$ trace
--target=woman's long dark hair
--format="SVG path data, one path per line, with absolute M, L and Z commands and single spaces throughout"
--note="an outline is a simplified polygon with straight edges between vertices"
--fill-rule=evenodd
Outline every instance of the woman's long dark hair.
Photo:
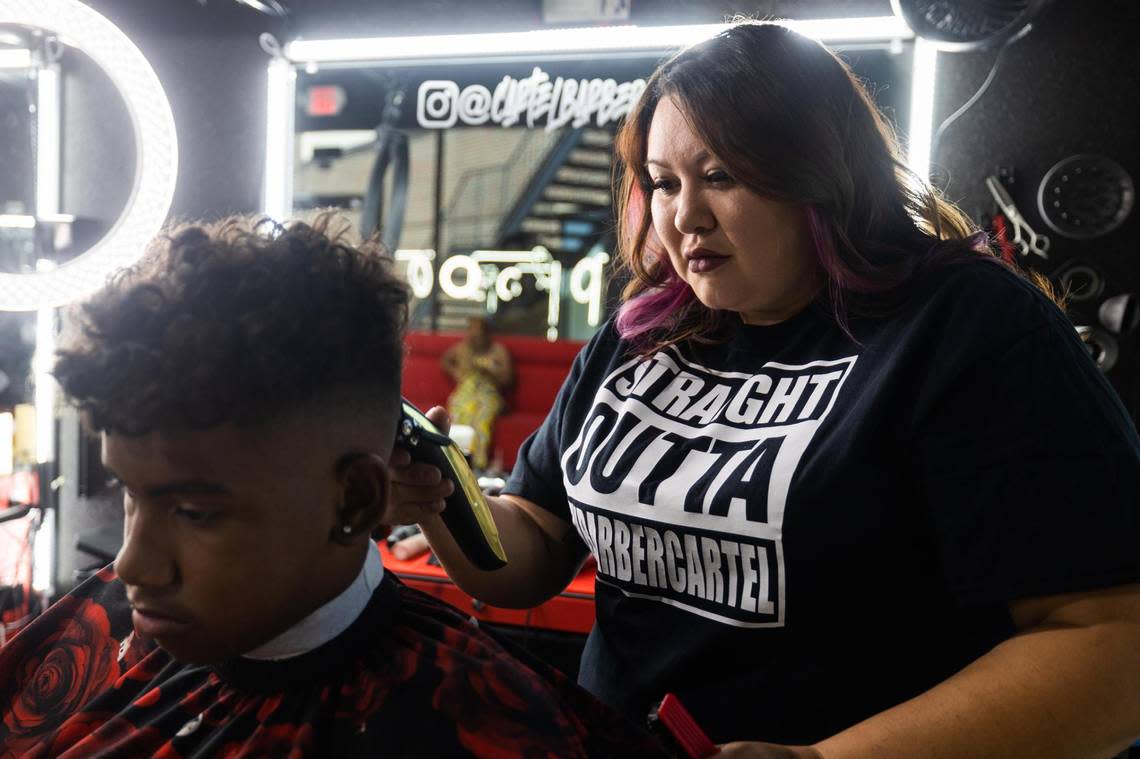
M 985 244 L 985 238 L 962 212 L 939 196 L 901 163 L 896 137 L 860 81 L 846 64 L 824 46 L 774 22 L 740 22 L 715 37 L 675 55 L 654 73 L 618 136 L 617 215 L 620 265 L 631 274 L 617 321 L 618 331 L 643 353 L 690 339 L 713 340 L 729 313 L 705 308 L 674 270 L 652 228 L 649 207 L 650 181 L 645 167 L 648 131 L 658 102 L 668 95 L 685 111 L 699 137 L 724 164 L 735 180 L 758 194 L 803 207 L 826 288 L 822 290 L 840 327 L 847 331 L 848 315 L 881 313 L 898 303 L 921 270 L 955 261 L 983 258 L 999 262 Z

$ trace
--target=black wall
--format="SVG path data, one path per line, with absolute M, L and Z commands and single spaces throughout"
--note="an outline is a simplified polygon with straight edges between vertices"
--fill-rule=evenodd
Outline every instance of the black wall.
M 1013 168 L 1012 199 L 1035 231 L 1048 233 L 1052 243 L 1048 260 L 1032 259 L 1034 269 L 1055 276 L 1078 262 L 1091 265 L 1105 276 L 1104 293 L 1089 301 L 1072 300 L 1068 313 L 1075 323 L 1101 327 L 1096 313 L 1104 299 L 1125 292 L 1140 293 L 1140 212 L 1134 210 L 1119 229 L 1095 240 L 1081 241 L 1067 239 L 1050 231 L 1037 211 L 1036 190 L 1048 169 L 1066 156 L 1081 153 L 1105 154 L 1124 167 L 1136 182 L 1140 180 L 1140 109 L 1136 103 L 1140 50 L 1135 41 L 1140 28 L 1140 4 L 1131 0 L 1103 0 L 1096 2 L 1057 0 L 1036 20 L 1030 34 L 1008 48 L 993 83 L 981 100 L 946 132 L 937 162 L 947 194 L 978 220 L 996 210 L 983 181 L 1000 167 Z M 940 55 L 936 123 L 968 99 L 988 73 L 995 56 L 994 51 Z M 1120 360 L 1107 375 L 1135 417 L 1140 413 L 1140 346 L 1135 332 L 1119 336 Z
M 260 208 L 265 126 L 266 69 L 269 59 L 259 46 L 258 37 L 263 31 L 282 35 L 280 22 L 233 2 L 212 1 L 204 5 L 194 0 L 85 0 L 88 4 L 111 20 L 140 48 L 158 75 L 172 107 L 179 143 L 179 175 L 171 214 L 176 217 L 215 217 L 236 212 L 253 212 Z

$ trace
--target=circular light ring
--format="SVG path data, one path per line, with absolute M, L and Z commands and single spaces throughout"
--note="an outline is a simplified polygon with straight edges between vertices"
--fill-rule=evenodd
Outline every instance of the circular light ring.
M 77 0 L 4 0 L 0 5 L 0 23 L 41 28 L 83 51 L 110 76 L 124 99 L 136 134 L 136 172 L 126 208 L 106 236 L 87 251 L 50 272 L 20 274 L 0 273 L 0 310 L 25 311 L 57 306 L 79 299 L 99 288 L 113 272 L 134 263 L 164 223 L 173 198 L 177 173 L 177 138 L 172 110 L 155 72 L 137 47 L 110 21 Z

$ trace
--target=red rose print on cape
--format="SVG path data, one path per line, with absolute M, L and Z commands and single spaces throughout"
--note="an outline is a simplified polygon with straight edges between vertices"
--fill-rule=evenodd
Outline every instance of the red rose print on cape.
M 61 626 L 60 630 L 37 644 L 25 657 L 15 656 L 16 695 L 4 711 L 3 723 L 5 748 L 18 756 L 24 744 L 29 748 L 37 742 L 37 737 L 50 733 L 97 695 L 111 686 L 119 676 L 118 652 L 119 642 L 110 637 L 110 624 L 104 608 L 88 599 L 77 605 L 69 621 Z
M 95 711 L 73 715 L 65 721 L 52 738 L 49 755 L 57 755 L 70 748 L 92 734 L 100 727 L 110 720 L 114 715 L 104 712 Z
M 136 725 L 119 715 L 92 714 L 79 714 L 67 720 L 57 733 L 44 757 L 55 757 L 65 752 L 70 756 L 82 757 L 101 756 L 147 757 L 151 759 L 171 759 L 181 756 L 169 747 L 169 739 L 156 728 Z
M 502 654 L 487 653 L 483 642 L 468 636 L 444 634 L 457 648 L 441 646 L 437 654 L 438 667 L 446 675 L 433 696 L 433 707 L 449 715 L 454 721 L 459 742 L 469 752 L 483 759 L 546 758 L 585 756 L 584 748 L 542 681 L 529 670 Z
M 350 719 L 359 724 L 365 724 L 381 709 L 394 690 L 411 679 L 416 674 L 418 659 L 404 648 L 395 646 L 390 654 L 377 661 L 352 667 L 353 678 L 340 686 L 335 719 Z M 321 703 L 328 702 L 328 695 L 322 694 Z

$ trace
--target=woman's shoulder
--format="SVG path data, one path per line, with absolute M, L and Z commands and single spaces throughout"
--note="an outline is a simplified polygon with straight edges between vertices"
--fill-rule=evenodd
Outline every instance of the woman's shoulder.
M 926 318 L 951 327 L 959 325 L 968 330 L 972 327 L 981 327 L 991 334 L 1023 333 L 1049 326 L 1072 328 L 1064 314 L 1052 298 L 1026 275 L 996 260 L 978 257 L 955 262 L 929 274 L 912 295 L 906 313 L 912 318 Z
M 628 362 L 637 358 L 638 352 L 630 343 L 622 338 L 616 325 L 616 317 L 611 317 L 602 323 L 581 349 L 575 359 L 569 377 L 578 393 L 588 393 L 615 370 Z
M 590 338 L 580 352 L 580 358 L 587 359 L 602 357 L 609 357 L 613 355 L 628 352 L 631 348 L 622 338 L 617 326 L 617 315 L 614 314 L 604 321 Z

